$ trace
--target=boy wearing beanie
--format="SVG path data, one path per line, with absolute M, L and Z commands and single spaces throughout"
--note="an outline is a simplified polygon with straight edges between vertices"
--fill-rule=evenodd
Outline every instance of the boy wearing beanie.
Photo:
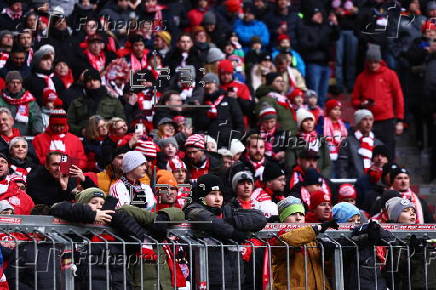
M 122 168 L 123 174 L 120 179 L 111 186 L 109 190 L 109 195 L 116 197 L 119 200 L 116 208 L 118 208 L 124 205 L 133 205 L 144 209 L 151 210 L 156 205 L 156 201 L 154 195 L 150 186 L 142 183 L 141 179 L 147 175 L 146 157 L 140 151 L 129 151 L 123 155 Z
M 389 219 L 389 221 L 393 223 L 410 224 L 416 224 L 417 221 L 416 216 L 416 209 L 414 204 L 409 200 L 404 198 L 398 197 L 393 197 L 386 202 L 386 207 Z
M 262 177 L 261 182 L 259 182 L 260 186 L 254 190 L 252 197 L 256 199 L 261 196 L 268 197 L 274 202 L 284 199 L 284 191 L 286 183 L 285 175 L 283 169 L 275 162 L 270 161 L 266 163 L 266 165 Z
M 266 105 L 260 110 L 259 116 L 259 121 L 258 130 L 261 137 L 265 139 L 265 155 L 272 158 L 280 163 L 282 161 L 285 155 L 285 142 L 281 142 L 281 140 L 286 140 L 287 133 L 280 127 L 277 121 L 277 112 L 272 106 Z
M 305 223 L 305 209 L 300 199 L 292 196 L 288 196 L 277 204 L 278 205 L 279 221 L 282 223 Z

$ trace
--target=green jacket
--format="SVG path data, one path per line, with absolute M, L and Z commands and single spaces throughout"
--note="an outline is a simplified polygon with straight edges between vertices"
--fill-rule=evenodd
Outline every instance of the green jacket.
M 119 117 L 125 119 L 124 109 L 120 101 L 117 99 L 109 97 L 110 96 L 103 97 L 97 106 L 97 110 L 94 114 L 89 112 L 88 107 L 85 101 L 85 97 L 81 96 L 73 101 L 70 106 L 68 110 L 67 116 L 70 127 L 70 132 L 77 135 L 81 135 L 81 130 L 87 126 L 89 117 L 93 115 L 99 115 L 105 119 L 110 119 L 113 117 Z
M 141 289 L 141 264 L 136 262 L 132 265 L 129 265 L 129 272 L 130 272 L 133 289 L 138 290 L 147 289 L 159 289 L 166 290 L 175 289 L 171 285 L 171 276 L 169 268 L 167 264 L 166 255 L 161 246 L 153 246 L 153 249 L 159 258 L 158 262 L 159 266 L 159 280 L 160 288 L 156 286 L 158 273 L 156 263 L 152 263 L 147 260 L 143 260 L 142 267 L 142 276 L 143 288 Z M 137 222 L 144 227 L 147 228 L 153 223 L 158 214 L 158 213 L 143 210 L 134 206 L 125 205 L 118 210 L 127 212 L 130 215 L 134 217 Z M 168 216 L 170 221 L 184 221 L 185 217 L 184 213 L 181 209 L 175 208 L 167 208 L 159 210 L 159 213 L 166 213 Z
M 14 127 L 20 130 L 21 136 L 30 135 L 36 135 L 44 131 L 43 124 L 42 114 L 40 109 L 36 101 L 29 102 L 29 116 L 28 122 L 21 122 L 15 119 L 18 110 L 18 106 L 9 104 L 2 98 L 0 98 L 0 107 L 7 107 L 11 112 L 14 119 Z
M 295 135 L 297 131 L 297 125 L 292 113 L 290 110 L 279 104 L 277 102 L 273 97 L 267 96 L 268 93 L 273 92 L 272 88 L 268 86 L 262 86 L 257 89 L 255 93 L 256 97 L 259 101 L 256 104 L 255 108 L 255 112 L 256 116 L 258 116 L 263 106 L 267 104 L 273 107 L 277 112 L 278 116 L 278 120 L 277 120 L 283 130 L 287 131 L 291 131 L 291 135 Z

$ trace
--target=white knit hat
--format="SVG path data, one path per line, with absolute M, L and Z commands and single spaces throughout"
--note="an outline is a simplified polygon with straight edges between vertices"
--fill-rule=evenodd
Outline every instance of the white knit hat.
M 300 130 L 302 122 L 306 119 L 309 118 L 311 118 L 315 121 L 314 115 L 311 112 L 304 109 L 300 109 L 296 112 L 297 126 Z
M 231 140 L 230 151 L 234 157 L 237 154 L 245 151 L 245 147 L 240 140 L 236 139 L 233 139 Z
M 129 151 L 123 156 L 122 167 L 123 173 L 126 173 L 130 172 L 136 168 L 140 166 L 147 161 L 145 156 L 141 152 L 137 151 Z

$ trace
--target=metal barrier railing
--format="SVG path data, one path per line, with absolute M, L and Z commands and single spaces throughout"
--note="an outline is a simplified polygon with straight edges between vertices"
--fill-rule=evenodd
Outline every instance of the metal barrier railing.
M 0 216 L 0 243 L 3 257 L 5 276 L 10 289 L 204 289 L 405 289 L 434 289 L 436 282 L 436 224 L 414 225 L 384 224 L 382 228 L 387 231 L 371 232 L 365 227 L 355 229 L 349 224 L 341 224 L 339 230 L 330 230 L 316 236 L 309 224 L 269 224 L 241 245 L 233 241 L 224 241 L 195 232 L 186 224 L 170 228 L 164 241 L 148 235 L 143 241 L 133 238 L 122 238 L 122 233 L 103 226 L 70 224 L 49 216 Z M 279 232 L 284 230 L 288 233 L 279 237 Z

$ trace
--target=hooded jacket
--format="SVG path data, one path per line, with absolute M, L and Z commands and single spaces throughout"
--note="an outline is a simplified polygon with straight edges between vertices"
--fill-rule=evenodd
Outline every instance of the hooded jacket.
M 357 76 L 352 95 L 352 104 L 356 109 L 360 108 L 363 101 L 368 100 L 372 100 L 373 104 L 367 108 L 373 113 L 375 121 L 381 121 L 394 118 L 402 120 L 404 117 L 404 97 L 398 76 L 393 70 L 389 69 L 384 61 L 380 61 L 380 68 L 374 72 L 370 71 L 368 65 L 366 65 L 365 70 Z

